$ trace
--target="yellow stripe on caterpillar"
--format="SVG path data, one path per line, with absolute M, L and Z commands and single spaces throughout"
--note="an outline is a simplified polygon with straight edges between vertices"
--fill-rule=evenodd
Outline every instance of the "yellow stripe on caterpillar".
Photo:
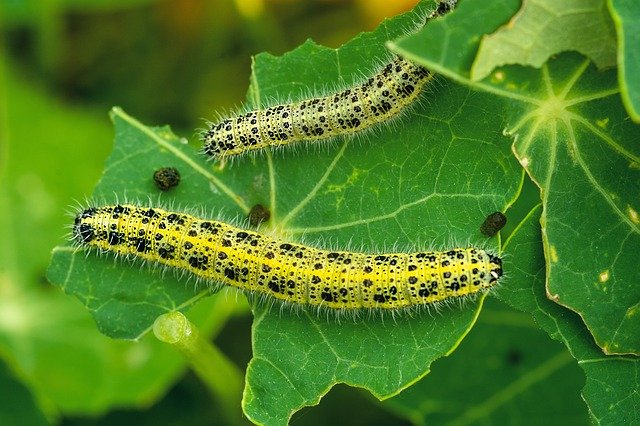
M 343 310 L 374 309 L 392 310 L 432 304 L 489 290 L 496 285 L 503 272 L 501 259 L 478 248 L 458 248 L 441 252 L 435 251 L 372 254 L 325 250 L 285 241 L 253 231 L 239 228 L 219 221 L 198 218 L 188 214 L 132 205 L 108 205 L 88 208 L 77 214 L 73 228 L 73 239 L 78 245 L 157 263 L 181 270 L 201 279 L 242 289 L 253 295 L 266 296 L 294 304 Z

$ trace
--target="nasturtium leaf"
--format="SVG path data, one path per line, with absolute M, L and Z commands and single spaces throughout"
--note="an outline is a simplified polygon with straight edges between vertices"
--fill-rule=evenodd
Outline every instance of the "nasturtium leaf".
M 640 192 L 640 127 L 628 120 L 615 84 L 615 71 L 599 72 L 583 58 L 566 54 L 549 62 L 524 81 L 539 81 L 541 89 L 537 95 L 520 93 L 525 101 L 513 101 L 508 129 L 515 139 L 514 150 L 518 159 L 541 189 L 544 211 L 541 223 L 548 264 L 547 291 L 555 301 L 579 313 L 605 353 L 640 353 L 640 312 L 638 308 L 640 275 L 636 253 L 640 252 L 640 203 L 636 195 Z M 506 83 L 513 82 L 505 69 Z
M 551 421 L 566 424 L 588 424 L 588 410 L 580 395 L 580 390 L 584 383 L 584 375 L 573 358 L 562 344 L 552 341 L 546 333 L 539 329 L 529 314 L 517 311 L 491 298 L 487 298 L 474 328 L 451 356 L 434 362 L 431 373 L 422 380 L 399 395 L 386 401 L 384 405 L 400 416 L 420 425 L 437 424 L 471 424 L 481 422 L 487 424 L 543 424 Z M 513 277 L 509 277 L 504 286 L 511 286 Z M 545 395 L 545 404 L 540 404 L 539 395 Z
M 512 278 L 501 287 L 499 295 L 510 304 L 525 300 L 535 304 L 527 307 L 546 331 L 566 344 L 587 374 L 587 384 L 583 392 L 593 418 L 600 422 L 637 421 L 638 391 L 638 361 L 634 356 L 605 356 L 602 347 L 611 352 L 637 352 L 640 329 L 636 318 L 640 273 L 634 253 L 638 253 L 637 193 L 638 189 L 638 141 L 640 129 L 629 120 L 622 106 L 615 82 L 615 70 L 599 71 L 585 59 L 575 54 L 561 54 L 538 70 L 526 67 L 512 66 L 496 70 L 486 79 L 478 82 L 470 80 L 470 65 L 477 52 L 478 43 L 459 44 L 455 54 L 425 42 L 432 34 L 428 28 L 390 44 L 393 50 L 407 55 L 444 75 L 474 89 L 491 93 L 506 102 L 494 112 L 506 118 L 505 130 L 515 138 L 513 148 L 527 171 L 542 189 L 542 230 L 535 220 L 528 224 L 540 232 L 546 253 L 532 240 L 507 249 L 507 259 L 512 252 Z M 450 35 L 484 8 L 484 2 L 466 0 L 457 11 L 442 21 L 441 30 Z M 510 284 L 521 271 L 532 280 L 538 275 L 527 272 L 536 263 L 538 274 L 548 274 L 541 281 L 546 281 L 547 289 L 529 290 Z M 487 20 L 481 20 L 478 26 L 466 26 L 468 40 L 479 40 L 487 30 Z M 547 299 L 548 290 L 580 314 L 574 313 Z M 505 8 L 501 16 L 499 9 L 490 17 L 496 21 L 508 19 L 510 11 Z M 600 349 L 592 343 L 594 338 Z
M 565 344 L 586 375 L 586 384 L 582 391 L 582 395 L 589 408 L 591 417 L 599 424 L 634 424 L 640 420 L 637 408 L 640 404 L 640 359 L 635 356 L 610 356 L 604 354 L 596 344 L 579 316 L 548 299 L 545 287 L 545 258 L 542 248 L 542 236 L 539 224 L 542 209 L 539 205 L 520 223 L 516 230 L 504 245 L 506 255 L 512 257 L 512 274 L 508 282 L 498 289 L 497 297 L 517 309 L 531 313 L 539 326 L 553 338 Z
M 553 55 L 569 50 L 577 51 L 588 57 L 601 69 L 616 66 L 616 40 L 612 21 L 606 6 L 606 0 L 567 0 L 559 2 L 554 0 L 523 0 L 521 9 L 506 26 L 493 33 L 484 36 L 471 71 L 472 79 L 478 81 L 486 77 L 497 67 L 509 64 L 527 65 L 538 68 Z
M 640 50 L 637 46 L 640 46 L 640 2 L 629 0 L 608 0 L 609 7 L 616 30 L 618 45 L 617 53 L 618 77 L 622 98 L 629 114 L 635 122 L 640 122 Z
M 0 363 L 0 389 L 5 390 L 3 397 L 0 400 L 0 423 L 8 425 L 15 424 L 42 425 L 46 425 L 50 424 L 48 420 L 36 402 L 35 396 L 9 369 L 3 359 Z

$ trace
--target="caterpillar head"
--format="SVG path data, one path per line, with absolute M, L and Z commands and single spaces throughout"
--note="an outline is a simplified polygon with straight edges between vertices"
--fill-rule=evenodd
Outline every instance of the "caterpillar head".
M 499 257 L 488 254 L 489 258 L 489 263 L 488 261 L 489 268 L 489 272 L 491 276 L 490 281 L 492 284 L 498 281 L 498 280 L 503 274 L 502 261 Z
M 75 218 L 72 233 L 72 239 L 76 242 L 80 244 L 85 244 L 91 242 L 95 237 L 95 232 L 94 227 L 85 220 L 91 218 L 97 213 L 97 209 L 93 207 L 84 210 L 77 214 Z

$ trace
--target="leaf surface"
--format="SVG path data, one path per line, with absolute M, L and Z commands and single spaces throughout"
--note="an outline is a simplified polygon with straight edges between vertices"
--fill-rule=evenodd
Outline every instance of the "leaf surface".
M 499 302 L 494 298 L 487 298 L 476 325 L 454 353 L 448 357 L 434 362 L 431 373 L 406 391 L 384 403 L 388 408 L 416 424 L 470 424 L 481 422 L 488 424 L 542 424 L 553 418 L 556 422 L 566 424 L 588 424 L 588 410 L 580 395 L 580 389 L 584 384 L 584 375 L 573 358 L 562 344 L 552 341 L 546 333 L 540 330 L 528 313 L 519 312 Z M 539 395 L 545 395 L 545 404 L 540 404 Z M 506 286 L 514 284 L 511 276 Z
M 618 78 L 620 86 L 622 98 L 629 114 L 636 123 L 640 121 L 640 72 L 640 49 L 637 48 L 640 43 L 640 3 L 634 1 L 622 0 L 609 0 L 608 3 L 611 14 L 616 30 L 618 46 L 617 54 L 618 72 Z
M 554 339 L 563 342 L 586 374 L 586 384 L 581 393 L 589 408 L 591 417 L 598 424 L 626 423 L 632 424 L 640 420 L 637 408 L 640 404 L 640 359 L 635 356 L 605 355 L 595 343 L 591 335 L 578 315 L 563 308 L 547 298 L 544 286 L 545 276 L 545 260 L 540 245 L 542 238 L 539 221 L 542 210 L 540 206 L 532 210 L 505 244 L 506 253 L 513 253 L 513 281 L 499 289 L 497 296 L 515 308 L 532 314 L 538 325 Z
M 553 55 L 569 50 L 577 51 L 588 57 L 600 68 L 610 68 L 616 65 L 616 43 L 614 27 L 606 6 L 606 0 L 568 0 L 560 2 L 552 0 L 524 0 L 520 10 L 509 23 L 499 30 L 483 37 L 471 73 L 473 80 L 481 80 L 486 77 L 497 67 L 509 64 L 527 65 L 538 68 Z

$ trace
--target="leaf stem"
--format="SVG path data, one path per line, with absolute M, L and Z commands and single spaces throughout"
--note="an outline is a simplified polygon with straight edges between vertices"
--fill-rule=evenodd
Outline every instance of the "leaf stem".
M 241 405 L 243 382 L 242 373 L 221 351 L 201 336 L 199 330 L 180 311 L 173 311 L 159 316 L 155 321 L 153 328 L 154 334 L 160 341 L 170 344 L 179 351 L 190 364 L 192 369 L 200 378 L 207 387 L 215 400 L 219 401 L 223 416 L 226 424 L 237 425 L 248 424 L 242 416 Z

